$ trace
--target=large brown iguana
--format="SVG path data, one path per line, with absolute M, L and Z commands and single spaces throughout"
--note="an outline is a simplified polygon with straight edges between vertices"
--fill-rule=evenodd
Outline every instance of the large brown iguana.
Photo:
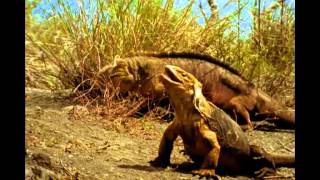
M 131 91 L 139 92 L 140 94 L 154 98 L 159 98 L 164 96 L 164 89 L 163 85 L 159 80 L 159 76 L 164 70 L 164 66 L 168 64 L 179 66 L 196 77 L 203 85 L 203 93 L 207 99 L 215 104 L 219 107 L 225 110 L 229 110 L 240 117 L 244 118 L 248 125 L 252 128 L 249 113 L 267 114 L 284 121 L 294 126 L 295 122 L 295 117 L 294 110 L 285 107 L 265 93 L 257 89 L 237 71 L 226 64 L 208 55 L 202 54 L 181 52 L 183 53 L 172 52 L 166 53 L 151 54 L 146 53 L 142 55 L 116 59 L 114 66 L 105 66 L 98 74 L 103 75 L 107 74 L 111 78 L 115 85 L 120 86 L 120 91 L 124 92 Z
M 244 133 L 238 124 L 233 121 L 225 112 L 210 102 L 206 100 L 201 91 L 202 85 L 194 76 L 178 67 L 169 65 L 165 67 L 165 73 L 160 77 L 169 95 L 170 101 L 174 108 L 176 114 L 175 118 L 166 129 L 162 138 L 157 158 L 149 163 L 154 166 L 165 167 L 170 164 L 170 155 L 173 148 L 173 143 L 177 136 L 181 137 L 183 141 L 185 150 L 192 160 L 199 164 L 200 168 L 192 171 L 193 174 L 197 174 L 201 176 L 215 176 L 216 170 L 225 173 L 246 174 L 261 170 L 273 170 L 274 167 L 284 166 L 289 167 L 294 167 L 295 161 L 294 155 L 277 155 L 268 153 L 263 149 L 254 145 L 250 145 Z

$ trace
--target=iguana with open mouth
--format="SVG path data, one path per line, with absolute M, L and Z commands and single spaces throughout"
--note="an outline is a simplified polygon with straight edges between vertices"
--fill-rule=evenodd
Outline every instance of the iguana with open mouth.
M 234 174 L 252 174 L 260 170 L 262 176 L 268 169 L 273 171 L 275 167 L 285 166 L 294 168 L 295 160 L 295 155 L 282 155 L 272 154 L 259 147 L 254 145 L 250 145 L 246 136 L 238 124 L 233 120 L 222 110 L 207 100 L 202 93 L 202 84 L 191 74 L 176 66 L 167 65 L 164 73 L 160 76 L 176 114 L 175 118 L 169 125 L 165 131 L 161 141 L 158 156 L 155 160 L 150 161 L 151 165 L 161 167 L 167 167 L 170 163 L 170 155 L 173 148 L 173 143 L 178 136 L 182 138 L 186 154 L 190 156 L 193 161 L 199 164 L 200 168 L 192 171 L 192 173 L 202 176 L 209 176 L 216 177 L 216 171 Z
M 97 74 L 109 77 L 115 86 L 119 86 L 121 92 L 125 92 L 132 91 L 137 92 L 144 96 L 154 99 L 160 99 L 166 96 L 163 85 L 159 79 L 160 74 L 164 72 L 164 65 L 173 65 L 181 67 L 186 71 L 194 75 L 203 85 L 203 93 L 205 97 L 219 107 L 226 111 L 231 115 L 235 115 L 234 119 L 239 119 L 243 118 L 247 123 L 249 128 L 252 128 L 250 113 L 255 116 L 255 113 L 267 115 L 277 122 L 286 122 L 284 123 L 294 128 L 295 120 L 295 115 L 294 110 L 286 107 L 260 90 L 256 89 L 252 83 L 244 78 L 239 72 L 232 68 L 227 64 L 206 54 L 180 52 L 172 52 L 168 53 L 147 53 L 140 55 L 124 58 L 117 58 L 113 66 L 107 65 Z

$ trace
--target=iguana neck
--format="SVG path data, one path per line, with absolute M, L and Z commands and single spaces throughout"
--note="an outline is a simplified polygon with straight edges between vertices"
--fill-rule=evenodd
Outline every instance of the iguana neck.
M 195 118 L 197 115 L 197 117 L 202 115 L 196 110 L 194 106 L 191 106 L 189 105 L 193 103 L 188 103 L 188 105 L 179 103 L 175 104 L 175 102 L 172 102 L 173 106 L 175 110 L 175 114 L 176 118 L 179 122 L 183 124 L 198 121 L 196 120 L 200 120 L 200 118 Z

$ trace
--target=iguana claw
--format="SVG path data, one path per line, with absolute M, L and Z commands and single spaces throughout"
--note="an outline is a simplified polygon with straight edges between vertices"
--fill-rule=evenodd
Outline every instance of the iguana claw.
M 191 173 L 194 175 L 199 175 L 201 177 L 206 177 L 208 179 L 220 180 L 221 178 L 213 172 L 215 171 L 211 169 L 200 169 L 198 170 L 193 170 Z
M 149 161 L 150 165 L 154 166 L 155 167 L 159 167 L 166 168 L 169 164 L 170 166 L 170 162 L 168 162 L 161 160 L 158 156 L 156 159 Z
M 261 178 L 267 175 L 275 175 L 276 173 L 276 171 L 274 169 L 266 167 L 263 168 L 259 170 L 254 172 L 254 174 L 257 176 L 255 177 Z

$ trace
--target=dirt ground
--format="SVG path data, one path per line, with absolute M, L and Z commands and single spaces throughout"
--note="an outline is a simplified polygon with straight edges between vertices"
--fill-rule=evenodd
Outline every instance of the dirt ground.
M 168 123 L 158 119 L 137 118 L 108 118 L 96 114 L 84 107 L 75 104 L 67 97 L 68 93 L 64 91 L 54 92 L 43 90 L 26 88 L 26 122 L 25 135 L 26 149 L 25 162 L 26 166 L 25 173 L 25 179 L 123 179 L 143 180 L 170 179 L 199 179 L 199 176 L 194 176 L 186 172 L 171 167 L 164 169 L 151 167 L 148 162 L 156 157 L 161 137 Z M 257 130 L 250 132 L 246 132 L 251 142 L 263 146 L 268 152 L 283 153 L 287 154 L 295 152 L 295 134 L 293 130 L 281 131 L 268 131 Z M 181 164 L 187 162 L 191 162 L 189 158 L 180 152 L 183 148 L 181 138 L 175 142 L 173 153 L 171 156 L 171 162 L 175 164 Z M 279 176 L 273 177 L 279 179 L 294 179 L 295 168 L 277 168 Z M 249 179 L 254 179 L 247 177 L 237 177 L 221 176 L 222 180 Z

